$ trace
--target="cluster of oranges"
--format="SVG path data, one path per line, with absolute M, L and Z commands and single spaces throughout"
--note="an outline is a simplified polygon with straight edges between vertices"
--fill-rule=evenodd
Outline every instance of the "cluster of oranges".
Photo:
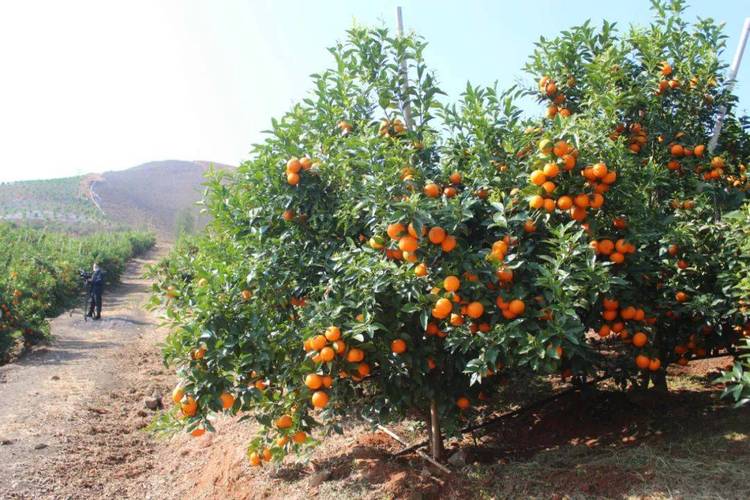
M 449 177 L 450 184 L 441 189 L 441 186 L 434 182 L 427 182 L 423 189 L 423 193 L 430 198 L 438 198 L 442 194 L 448 198 L 452 198 L 458 194 L 458 187 L 462 181 L 462 175 L 458 172 L 452 172 Z M 476 195 L 482 198 L 486 198 L 488 194 L 486 190 L 478 190 Z
M 558 114 L 563 117 L 568 117 L 572 114 L 570 110 L 566 105 L 566 97 L 560 90 L 557 83 L 554 80 L 547 76 L 543 76 L 538 82 L 538 86 L 540 93 L 551 101 L 547 109 L 547 117 L 551 119 L 558 115 Z M 571 76 L 567 80 L 568 87 L 572 87 L 575 83 L 575 79 Z
M 294 424 L 292 417 L 285 413 L 274 422 L 274 427 L 282 434 L 276 440 L 275 444 L 280 448 L 284 448 L 290 441 L 290 436 L 292 442 L 296 444 L 302 444 L 306 442 L 308 438 L 307 433 L 301 430 L 294 432 L 290 431 Z M 249 459 L 250 465 L 256 467 L 261 466 L 263 462 L 270 462 L 273 458 L 273 454 L 269 448 L 264 448 L 258 452 L 253 452 L 249 454 Z
M 596 254 L 608 257 L 610 261 L 616 264 L 624 263 L 626 255 L 635 253 L 636 247 L 631 243 L 627 242 L 623 239 L 619 239 L 615 242 L 609 239 L 592 240 L 590 245 L 594 250 Z
M 397 222 L 388 225 L 386 229 L 387 236 L 395 243 L 395 248 L 386 248 L 386 242 L 382 237 L 376 236 L 370 238 L 369 243 L 370 247 L 377 250 L 384 250 L 386 257 L 396 260 L 404 260 L 411 263 L 417 263 L 419 259 L 418 252 L 420 245 L 425 237 L 432 245 L 439 246 L 443 252 L 448 253 L 456 249 L 457 241 L 455 237 L 448 234 L 446 230 L 438 225 L 428 229 L 423 225 L 419 233 L 412 222 L 407 225 Z M 414 271 L 416 275 L 422 277 L 428 274 L 427 266 L 419 262 L 415 267 Z
M 293 157 L 288 160 L 285 168 L 287 184 L 294 186 L 299 184 L 301 179 L 300 175 L 302 171 L 308 171 L 312 169 L 314 165 L 312 160 L 308 157 L 299 158 Z
M 389 120 L 385 119 L 381 121 L 378 132 L 378 135 L 385 137 L 397 136 L 402 134 L 406 131 L 406 127 L 401 119 L 397 118 L 393 120 Z
M 666 61 L 662 61 L 660 64 L 660 71 L 662 78 L 659 82 L 657 90 L 655 92 L 656 95 L 661 95 L 670 90 L 675 90 L 680 88 L 681 84 L 679 80 L 673 77 L 673 67 Z
M 628 149 L 634 153 L 639 153 L 643 147 L 648 141 L 648 136 L 646 128 L 636 121 L 628 126 L 623 123 L 617 125 L 614 132 L 610 135 L 610 139 L 614 141 L 618 139 L 623 133 L 627 134 L 628 140 Z
M 535 210 L 543 209 L 551 213 L 558 209 L 564 212 L 568 212 L 573 219 L 580 222 L 584 221 L 587 216 L 587 208 L 598 209 L 602 207 L 605 200 L 603 195 L 617 179 L 616 171 L 610 169 L 602 162 L 581 169 L 581 174 L 594 192 L 590 194 L 581 193 L 577 194 L 564 194 L 555 199 L 553 195 L 558 186 L 553 180 L 563 171 L 570 172 L 576 165 L 578 153 L 570 144 L 561 140 L 554 144 L 548 138 L 539 142 L 539 152 L 544 157 L 556 157 L 555 161 L 548 162 L 543 168 L 532 171 L 529 177 L 530 183 L 541 188 L 541 193 L 532 195 L 529 199 L 529 207 Z M 526 232 L 534 232 L 528 228 Z

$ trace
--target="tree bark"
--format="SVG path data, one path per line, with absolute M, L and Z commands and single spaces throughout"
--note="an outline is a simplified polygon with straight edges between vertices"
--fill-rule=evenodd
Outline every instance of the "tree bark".
M 441 461 L 443 454 L 443 443 L 442 434 L 440 428 L 439 414 L 436 399 L 432 399 L 430 403 L 430 428 L 431 450 L 432 458 L 437 461 Z

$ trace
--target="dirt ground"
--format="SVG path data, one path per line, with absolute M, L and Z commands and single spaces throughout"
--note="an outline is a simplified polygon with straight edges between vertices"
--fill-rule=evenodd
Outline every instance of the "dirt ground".
M 61 316 L 52 321 L 53 341 L 0 371 L 0 499 L 40 498 L 59 499 L 112 498 L 164 499 L 345 498 L 750 498 L 750 409 L 734 410 L 718 397 L 721 390 L 711 383 L 711 374 L 728 363 L 728 358 L 695 362 L 686 368 L 670 369 L 671 394 L 657 397 L 635 397 L 603 385 L 600 390 L 576 394 L 448 444 L 450 475 L 442 475 L 415 454 L 395 458 L 399 443 L 363 424 L 351 424 L 344 435 L 316 436 L 323 443 L 304 456 L 286 458 L 283 463 L 251 469 L 246 461 L 245 446 L 254 433 L 254 425 L 221 416 L 215 422 L 217 433 L 194 438 L 182 433 L 171 437 L 156 437 L 144 429 L 158 415 L 160 404 L 169 405 L 169 393 L 175 382 L 173 372 L 161 364 L 159 345 L 165 335 L 156 314 L 144 310 L 150 283 L 140 278 L 143 267 L 163 252 L 159 249 L 129 265 L 122 284 L 107 294 L 102 322 L 84 322 L 80 314 Z M 527 384 L 510 384 L 501 397 L 504 404 L 529 402 L 544 391 Z M 422 436 L 416 423 L 406 421 L 391 428 L 412 443 Z M 511 393 L 522 385 L 523 393 Z

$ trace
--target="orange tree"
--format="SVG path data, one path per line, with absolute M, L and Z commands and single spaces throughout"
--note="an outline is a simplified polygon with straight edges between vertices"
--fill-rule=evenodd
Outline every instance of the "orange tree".
M 207 236 L 183 244 L 153 271 L 159 278 L 154 304 L 163 302 L 175 328 L 165 351 L 167 361 L 178 366 L 181 381 L 173 396 L 189 430 L 198 436 L 210 427 L 211 412 L 251 410 L 263 429 L 250 446 L 250 460 L 255 466 L 313 441 L 308 432 L 319 423 L 335 430 L 352 415 L 364 415 L 382 422 L 411 415 L 428 420 L 433 456 L 441 457 L 441 432 L 453 433 L 513 372 L 558 373 L 579 380 L 602 369 L 622 382 L 665 387 L 664 368 L 733 341 L 746 313 L 737 304 L 741 238 L 723 238 L 723 214 L 740 206 L 748 183 L 741 163 L 747 154 L 745 131 L 730 113 L 728 134 L 713 154 L 704 146 L 718 107 L 735 99 L 724 89 L 717 53 L 724 42 L 719 28 L 705 20 L 691 27 L 681 21 L 681 3 L 673 2 L 669 10 L 657 2 L 654 25 L 619 34 L 607 22 L 597 31 L 587 24 L 540 43 L 527 68 L 539 85 L 505 92 L 468 86 L 457 105 L 438 103 L 440 92 L 422 59 L 424 43 L 415 38 L 393 39 L 383 30 L 352 29 L 347 42 L 331 49 L 336 68 L 314 76 L 314 93 L 273 124 L 269 137 L 231 179 L 216 177 L 209 186 L 206 203 L 214 217 Z M 523 93 L 535 96 L 548 107 L 544 119 L 523 121 L 513 99 Z M 398 67 L 405 60 L 414 79 L 404 95 Z M 408 102 L 414 124 L 406 124 L 401 117 Z

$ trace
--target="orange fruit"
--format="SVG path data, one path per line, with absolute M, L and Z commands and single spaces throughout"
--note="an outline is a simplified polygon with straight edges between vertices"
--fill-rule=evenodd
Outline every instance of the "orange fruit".
M 300 183 L 300 178 L 299 174 L 291 172 L 287 174 L 287 180 L 288 184 L 295 186 Z
M 344 353 L 346 349 L 346 344 L 342 340 L 338 340 L 338 341 L 333 342 L 332 346 L 335 352 L 340 355 Z
M 286 172 L 289 173 L 298 173 L 302 167 L 302 166 L 299 159 L 295 157 L 289 159 L 286 165 Z
M 369 375 L 370 373 L 370 368 L 369 364 L 363 362 L 358 365 L 357 370 L 359 374 L 360 377 L 365 377 Z
M 452 251 L 456 247 L 457 243 L 457 241 L 455 237 L 450 235 L 447 235 L 441 244 L 441 247 L 442 251 L 448 253 Z
M 666 77 L 672 74 L 672 68 L 671 66 L 668 62 L 665 61 L 661 62 L 661 74 Z
M 287 415 L 283 415 L 276 420 L 275 424 L 278 429 L 286 429 L 291 427 L 293 423 L 292 418 L 291 416 Z
M 452 326 L 459 326 L 464 324 L 464 320 L 462 316 L 459 314 L 454 313 L 450 315 L 450 319 L 449 321 Z
M 640 354 L 636 356 L 635 360 L 636 364 L 640 369 L 644 370 L 648 368 L 650 364 L 651 360 L 646 356 L 642 354 Z
M 282 216 L 284 220 L 288 222 L 293 220 L 295 216 L 295 212 L 289 209 L 284 211 Z
M 661 366 L 661 364 L 660 359 L 656 358 L 650 360 L 648 368 L 651 371 L 658 371 Z
M 419 277 L 423 277 L 427 275 L 428 271 L 426 265 L 422 263 L 421 263 L 416 266 L 415 265 L 414 271 L 415 275 Z
M 546 182 L 547 180 L 546 176 L 542 170 L 536 170 L 531 173 L 530 177 L 530 181 L 534 184 L 538 186 L 540 186 Z
M 300 444 L 304 443 L 307 439 L 307 434 L 303 431 L 297 431 L 292 435 L 292 439 L 295 444 Z
M 262 462 L 261 463 L 261 458 L 257 452 L 252 452 L 249 456 L 249 461 L 252 467 L 253 466 L 260 466 Z
M 611 332 L 611 330 L 609 326 L 605 324 L 606 325 L 602 325 L 598 331 L 599 336 L 603 338 L 608 336 Z
M 220 399 L 222 404 L 222 408 L 226 410 L 231 408 L 234 404 L 235 400 L 234 396 L 228 393 L 225 392 L 220 395 Z
M 524 226 L 524 231 L 528 233 L 532 233 L 536 231 L 536 226 L 533 221 L 529 219 L 530 220 L 525 221 Z
M 604 298 L 603 302 L 603 306 L 605 310 L 617 310 L 619 306 L 619 302 L 615 299 Z
M 496 271 L 496 275 L 500 281 L 504 283 L 508 283 L 512 281 L 513 279 L 513 271 L 510 269 L 504 267 Z
M 333 360 L 336 354 L 334 350 L 330 347 L 324 347 L 320 352 L 320 357 L 322 362 L 329 362 Z
M 333 384 L 333 380 L 331 376 L 329 375 L 325 375 L 321 377 L 323 387 L 327 388 L 331 388 Z
M 455 185 L 460 184 L 462 180 L 462 175 L 458 172 L 454 172 L 450 174 L 449 179 L 451 183 Z
M 442 227 L 436 226 L 430 229 L 428 233 L 428 237 L 431 243 L 436 244 L 441 244 L 445 240 L 446 232 Z
M 467 309 L 467 315 L 474 319 L 481 317 L 484 312 L 484 306 L 479 302 L 475 301 L 468 304 Z
M 610 255 L 615 247 L 614 243 L 608 239 L 604 239 L 599 241 L 597 247 L 600 253 L 604 255 Z
M 432 311 L 433 316 L 439 319 L 445 319 L 451 313 L 453 306 L 452 302 L 445 298 L 439 298 L 436 304 Z
M 346 358 L 348 362 L 353 363 L 357 363 L 361 362 L 364 358 L 364 352 L 357 348 L 351 348 L 347 354 Z
M 470 406 L 470 402 L 468 398 L 464 396 L 457 398 L 456 405 L 457 405 L 459 409 L 464 410 L 468 409 Z
M 675 294 L 675 298 L 678 302 L 682 303 L 688 300 L 688 296 L 685 292 L 681 291 L 679 291 Z
M 447 276 L 443 282 L 443 286 L 446 291 L 452 292 L 456 292 L 460 287 L 460 281 L 458 277 L 454 276 Z
M 180 408 L 184 416 L 191 417 L 197 415 L 198 405 L 196 401 L 192 396 L 188 396 L 186 400 L 182 402 Z
M 552 182 L 551 181 L 547 181 L 542 184 L 542 187 L 547 194 L 551 193 L 556 189 L 556 185 Z M 554 207 L 554 201 L 552 206 Z
M 604 198 L 601 194 L 597 193 L 596 193 L 591 196 L 590 203 L 590 207 L 597 209 L 601 207 L 602 206 L 604 202 Z
M 601 179 L 605 177 L 608 172 L 606 165 L 603 163 L 596 163 L 592 168 L 593 173 L 595 177 Z
M 440 196 L 441 190 L 439 186 L 437 184 L 433 183 L 429 183 L 425 185 L 424 190 L 424 194 L 428 197 L 432 198 L 436 198 Z
M 391 349 L 394 354 L 401 354 L 405 352 L 407 348 L 406 343 L 404 340 L 400 339 L 396 339 L 391 342 Z
M 399 241 L 398 245 L 400 250 L 407 252 L 413 252 L 417 250 L 419 245 L 417 239 L 412 236 L 403 236 Z
M 535 209 L 539 209 L 543 208 L 544 204 L 544 199 L 542 196 L 538 195 L 534 195 L 529 198 L 529 204 L 530 208 Z
M 204 435 L 206 431 L 205 430 L 204 428 L 195 428 L 191 433 L 192 436 L 197 437 Z
M 320 351 L 327 344 L 327 340 L 325 336 L 323 335 L 317 335 L 310 340 L 310 345 L 314 351 Z
M 336 326 L 331 326 L 326 329 L 326 330 L 324 335 L 328 341 L 333 342 L 340 339 L 341 335 L 341 333 L 340 329 Z
M 565 170 L 568 171 L 572 170 L 575 167 L 576 163 L 576 157 L 570 154 L 566 154 L 562 156 L 562 157 L 564 164 Z
M 580 195 L 576 195 L 573 201 L 575 206 L 581 208 L 587 208 L 590 204 L 589 197 L 585 194 L 578 194 Z
M 625 258 L 623 254 L 619 252 L 613 252 L 609 257 L 610 261 L 611 261 L 616 264 L 620 264 L 623 263 Z
M 329 399 L 328 394 L 323 391 L 316 391 L 311 398 L 312 405 L 316 408 L 323 408 L 328 405 Z
M 555 200 L 548 198 L 544 200 L 544 208 L 547 212 L 552 213 L 555 209 Z
M 388 235 L 391 239 L 396 240 L 400 239 L 401 235 L 406 231 L 406 229 L 403 224 L 399 223 L 389 224 L 386 231 Z
M 457 191 L 454 187 L 450 186 L 448 187 L 447 187 L 443 190 L 443 194 L 448 198 L 455 197 L 457 193 Z
M 696 157 L 702 157 L 705 151 L 705 145 L 700 145 L 694 146 L 693 152 Z
M 638 332 L 633 335 L 632 342 L 635 347 L 642 347 L 646 345 L 648 341 L 648 338 L 646 334 L 642 332 Z
M 519 299 L 515 299 L 510 301 L 508 305 L 508 309 L 513 315 L 518 316 L 523 314 L 525 310 L 525 303 Z
M 671 256 L 675 256 L 678 254 L 679 250 L 679 249 L 678 245 L 674 244 L 673 244 L 668 247 L 668 254 Z
M 684 149 L 682 145 L 678 144 L 675 144 L 671 146 L 670 151 L 671 154 L 676 157 L 682 157 L 684 153 Z
M 303 170 L 310 170 L 312 167 L 313 163 L 310 157 L 304 157 L 299 160 Z
M 178 387 L 175 387 L 172 393 L 172 399 L 175 404 L 179 404 L 180 402 L 183 398 L 185 394 L 185 391 L 183 387 L 180 386 L 176 386 Z
M 557 176 L 559 173 L 559 168 L 556 163 L 548 163 L 544 166 L 543 171 L 543 173 L 548 179 Z
M 316 390 L 322 386 L 323 382 L 321 376 L 313 373 L 310 373 L 305 378 L 305 384 L 309 389 Z

